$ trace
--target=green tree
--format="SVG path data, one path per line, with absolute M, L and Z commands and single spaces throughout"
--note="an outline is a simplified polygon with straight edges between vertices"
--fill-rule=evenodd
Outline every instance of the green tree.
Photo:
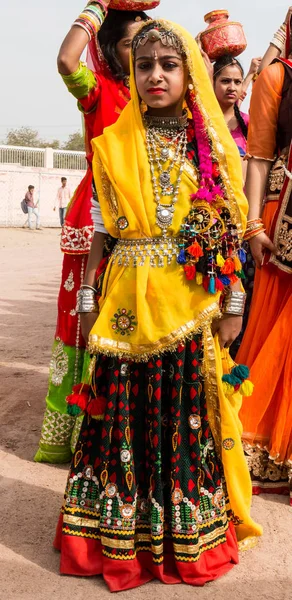
M 5 144 L 15 146 L 35 147 L 39 147 L 40 142 L 39 137 L 38 131 L 34 130 L 29 127 L 22 127 L 17 129 L 12 129 L 8 132 L 6 137 Z
M 23 126 L 23 127 L 12 129 L 8 132 L 6 138 L 4 142 L 7 145 L 15 146 L 32 147 L 36 147 L 40 148 L 51 147 L 55 149 L 60 148 L 60 144 L 59 140 L 54 140 L 51 142 L 46 141 L 41 139 L 37 130 L 35 130 L 29 127 Z
M 76 151 L 85 151 L 85 147 L 84 138 L 82 134 L 78 131 L 74 133 L 73 133 L 69 136 L 67 141 L 63 144 L 62 148 L 63 150 Z

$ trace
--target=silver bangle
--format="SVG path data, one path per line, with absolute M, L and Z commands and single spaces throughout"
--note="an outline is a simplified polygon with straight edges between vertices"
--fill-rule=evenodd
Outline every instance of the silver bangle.
M 222 313 L 237 316 L 243 316 L 244 314 L 246 299 L 246 293 L 238 291 L 233 291 L 229 290 L 225 295 L 222 307 Z
M 77 298 L 76 311 L 78 314 L 85 313 L 99 313 L 99 308 L 95 296 L 97 291 L 85 288 L 81 288 L 77 293 Z
M 97 291 L 96 288 L 95 288 L 91 286 L 86 284 L 82 284 L 80 287 L 80 289 L 87 289 L 92 290 L 96 295 Z

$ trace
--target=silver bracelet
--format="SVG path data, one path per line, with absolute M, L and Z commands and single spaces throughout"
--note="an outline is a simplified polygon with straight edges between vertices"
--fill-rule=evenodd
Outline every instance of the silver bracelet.
M 97 291 L 85 288 L 81 288 L 77 293 L 77 298 L 76 311 L 78 314 L 83 313 L 99 313 L 99 307 L 95 296 Z
M 91 286 L 86 284 L 82 284 L 80 287 L 80 289 L 87 289 L 92 290 L 96 295 L 97 291 L 96 288 L 95 288 Z
M 237 316 L 243 316 L 245 308 L 246 298 L 246 293 L 238 291 L 233 291 L 229 290 L 226 294 L 223 301 L 222 309 L 222 313 Z

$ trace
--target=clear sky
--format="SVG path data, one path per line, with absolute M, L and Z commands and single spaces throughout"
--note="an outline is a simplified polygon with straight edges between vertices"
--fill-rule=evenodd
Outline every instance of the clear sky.
M 0 104 L 0 141 L 9 129 L 26 125 L 37 129 L 42 137 L 49 140 L 56 138 L 63 141 L 73 132 L 81 128 L 81 122 L 75 101 L 67 91 L 56 69 L 56 57 L 61 43 L 70 26 L 86 4 L 86 0 L 7 0 L 1 3 L 0 48 L 2 58 Z M 205 27 L 203 16 L 211 10 L 222 8 L 228 9 L 232 20 L 238 20 L 243 24 L 249 47 L 241 57 L 244 68 L 248 69 L 251 57 L 263 54 L 274 32 L 283 21 L 289 5 L 283 0 L 222 0 L 222 4 L 214 0 L 161 0 L 160 8 L 150 12 L 175 21 L 186 27 L 195 35 Z

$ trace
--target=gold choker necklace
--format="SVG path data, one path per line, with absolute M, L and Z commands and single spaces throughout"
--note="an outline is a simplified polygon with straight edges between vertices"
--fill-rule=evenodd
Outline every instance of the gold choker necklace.
M 183 114 L 177 117 L 173 116 L 174 117 L 162 117 L 158 116 L 150 115 L 146 112 L 144 115 L 144 120 L 148 128 L 155 128 L 159 130 L 181 130 L 186 128 L 188 123 L 188 114 L 186 109 L 184 109 Z

